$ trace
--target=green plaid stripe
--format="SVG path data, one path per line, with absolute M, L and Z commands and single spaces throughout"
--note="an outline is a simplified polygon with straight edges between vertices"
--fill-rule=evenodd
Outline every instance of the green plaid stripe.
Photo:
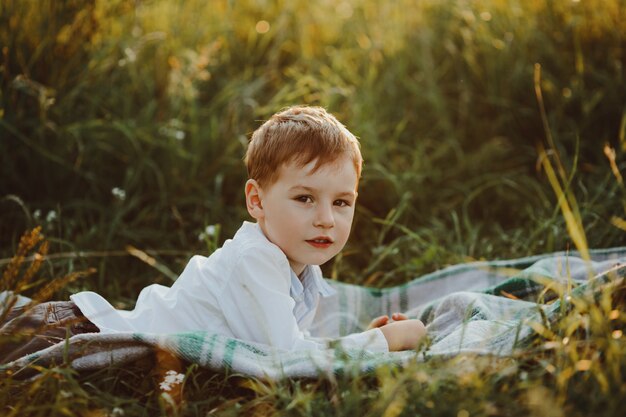
M 429 332 L 433 342 L 428 351 L 417 356 L 414 351 L 373 354 L 362 350 L 279 351 L 267 346 L 250 343 L 207 332 L 196 332 L 164 335 L 142 334 L 84 334 L 73 337 L 69 346 L 69 358 L 76 369 L 98 369 L 114 362 L 123 364 L 149 352 L 153 347 L 168 350 L 188 361 L 219 370 L 226 370 L 259 377 L 277 378 L 320 375 L 326 373 L 345 374 L 370 371 L 381 365 L 392 364 L 400 365 L 427 357 L 452 355 L 465 352 L 506 355 L 530 342 L 534 336 L 528 320 L 540 320 L 540 310 L 550 320 L 558 320 L 565 305 L 559 298 L 549 305 L 536 304 L 536 297 L 544 288 L 545 279 L 567 284 L 567 270 L 571 270 L 572 296 L 577 296 L 585 292 L 598 293 L 601 284 L 617 277 L 626 277 L 626 265 L 614 267 L 617 261 L 626 262 L 626 248 L 614 248 L 608 250 L 592 251 L 592 258 L 599 262 L 591 265 L 600 275 L 590 282 L 587 268 L 579 259 L 563 254 L 544 255 L 514 260 L 465 264 L 432 273 L 401 286 L 381 290 L 330 282 L 339 291 L 335 304 L 325 305 L 328 310 L 319 312 L 338 319 L 319 331 L 335 333 L 318 335 L 334 337 L 351 331 L 370 316 L 390 312 L 398 306 L 402 312 L 410 310 L 429 324 Z M 24 367 L 34 361 L 43 364 L 62 361 L 65 347 L 61 343 L 1 367 L 3 369 Z M 427 298 L 433 294 L 444 294 L 438 297 Z

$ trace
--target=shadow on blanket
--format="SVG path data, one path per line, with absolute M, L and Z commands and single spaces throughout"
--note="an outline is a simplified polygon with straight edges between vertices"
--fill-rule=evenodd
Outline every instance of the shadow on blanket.
M 557 320 L 562 309 L 569 301 L 569 296 L 577 296 L 586 292 L 597 293 L 603 285 L 626 276 L 626 247 L 591 251 L 592 262 L 586 262 L 572 255 L 557 253 L 506 261 L 476 262 L 452 266 L 416 279 L 404 285 L 383 289 L 375 289 L 329 281 L 338 291 L 335 296 L 324 299 L 318 310 L 312 335 L 331 338 L 363 330 L 372 317 L 399 311 L 421 319 L 428 326 L 428 343 L 415 351 L 372 354 L 365 351 L 343 351 L 336 349 L 288 352 L 207 332 L 168 334 L 121 333 L 117 334 L 80 334 L 58 344 L 4 365 L 0 369 L 16 372 L 34 363 L 45 366 L 54 363 L 68 363 L 77 370 L 91 370 L 135 361 L 157 350 L 163 350 L 189 362 L 212 369 L 271 379 L 287 377 L 313 377 L 325 374 L 338 374 L 347 371 L 367 372 L 383 364 L 403 364 L 436 356 L 448 356 L 466 353 L 507 356 L 529 344 L 534 336 L 531 324 L 546 320 Z

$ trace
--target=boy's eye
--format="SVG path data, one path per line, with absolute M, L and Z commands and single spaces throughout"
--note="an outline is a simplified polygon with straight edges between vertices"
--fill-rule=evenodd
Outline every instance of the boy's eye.
M 309 203 L 313 202 L 313 200 L 311 196 L 307 195 L 296 196 L 295 200 L 304 203 Z
M 346 207 L 351 205 L 349 201 L 340 199 L 334 201 L 334 205 L 341 207 Z

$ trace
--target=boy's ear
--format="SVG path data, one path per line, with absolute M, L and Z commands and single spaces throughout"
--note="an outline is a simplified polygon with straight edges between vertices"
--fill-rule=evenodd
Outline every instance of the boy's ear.
M 264 217 L 264 213 L 262 205 L 261 195 L 262 191 L 257 181 L 253 179 L 249 179 L 245 185 L 245 191 L 246 203 L 247 209 L 249 213 L 254 219 L 258 220 Z

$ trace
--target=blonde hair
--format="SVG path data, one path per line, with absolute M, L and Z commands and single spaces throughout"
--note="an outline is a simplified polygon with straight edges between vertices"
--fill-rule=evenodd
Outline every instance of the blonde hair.
M 294 106 L 276 113 L 253 133 L 246 153 L 245 160 L 249 178 L 257 181 L 260 185 L 265 186 L 271 185 L 278 179 L 279 171 L 283 164 L 293 162 L 303 166 L 315 160 L 314 171 L 326 164 L 334 162 L 344 156 L 348 156 L 352 161 L 356 170 L 357 178 L 361 176 L 362 160 L 358 139 L 342 124 L 322 107 Z

